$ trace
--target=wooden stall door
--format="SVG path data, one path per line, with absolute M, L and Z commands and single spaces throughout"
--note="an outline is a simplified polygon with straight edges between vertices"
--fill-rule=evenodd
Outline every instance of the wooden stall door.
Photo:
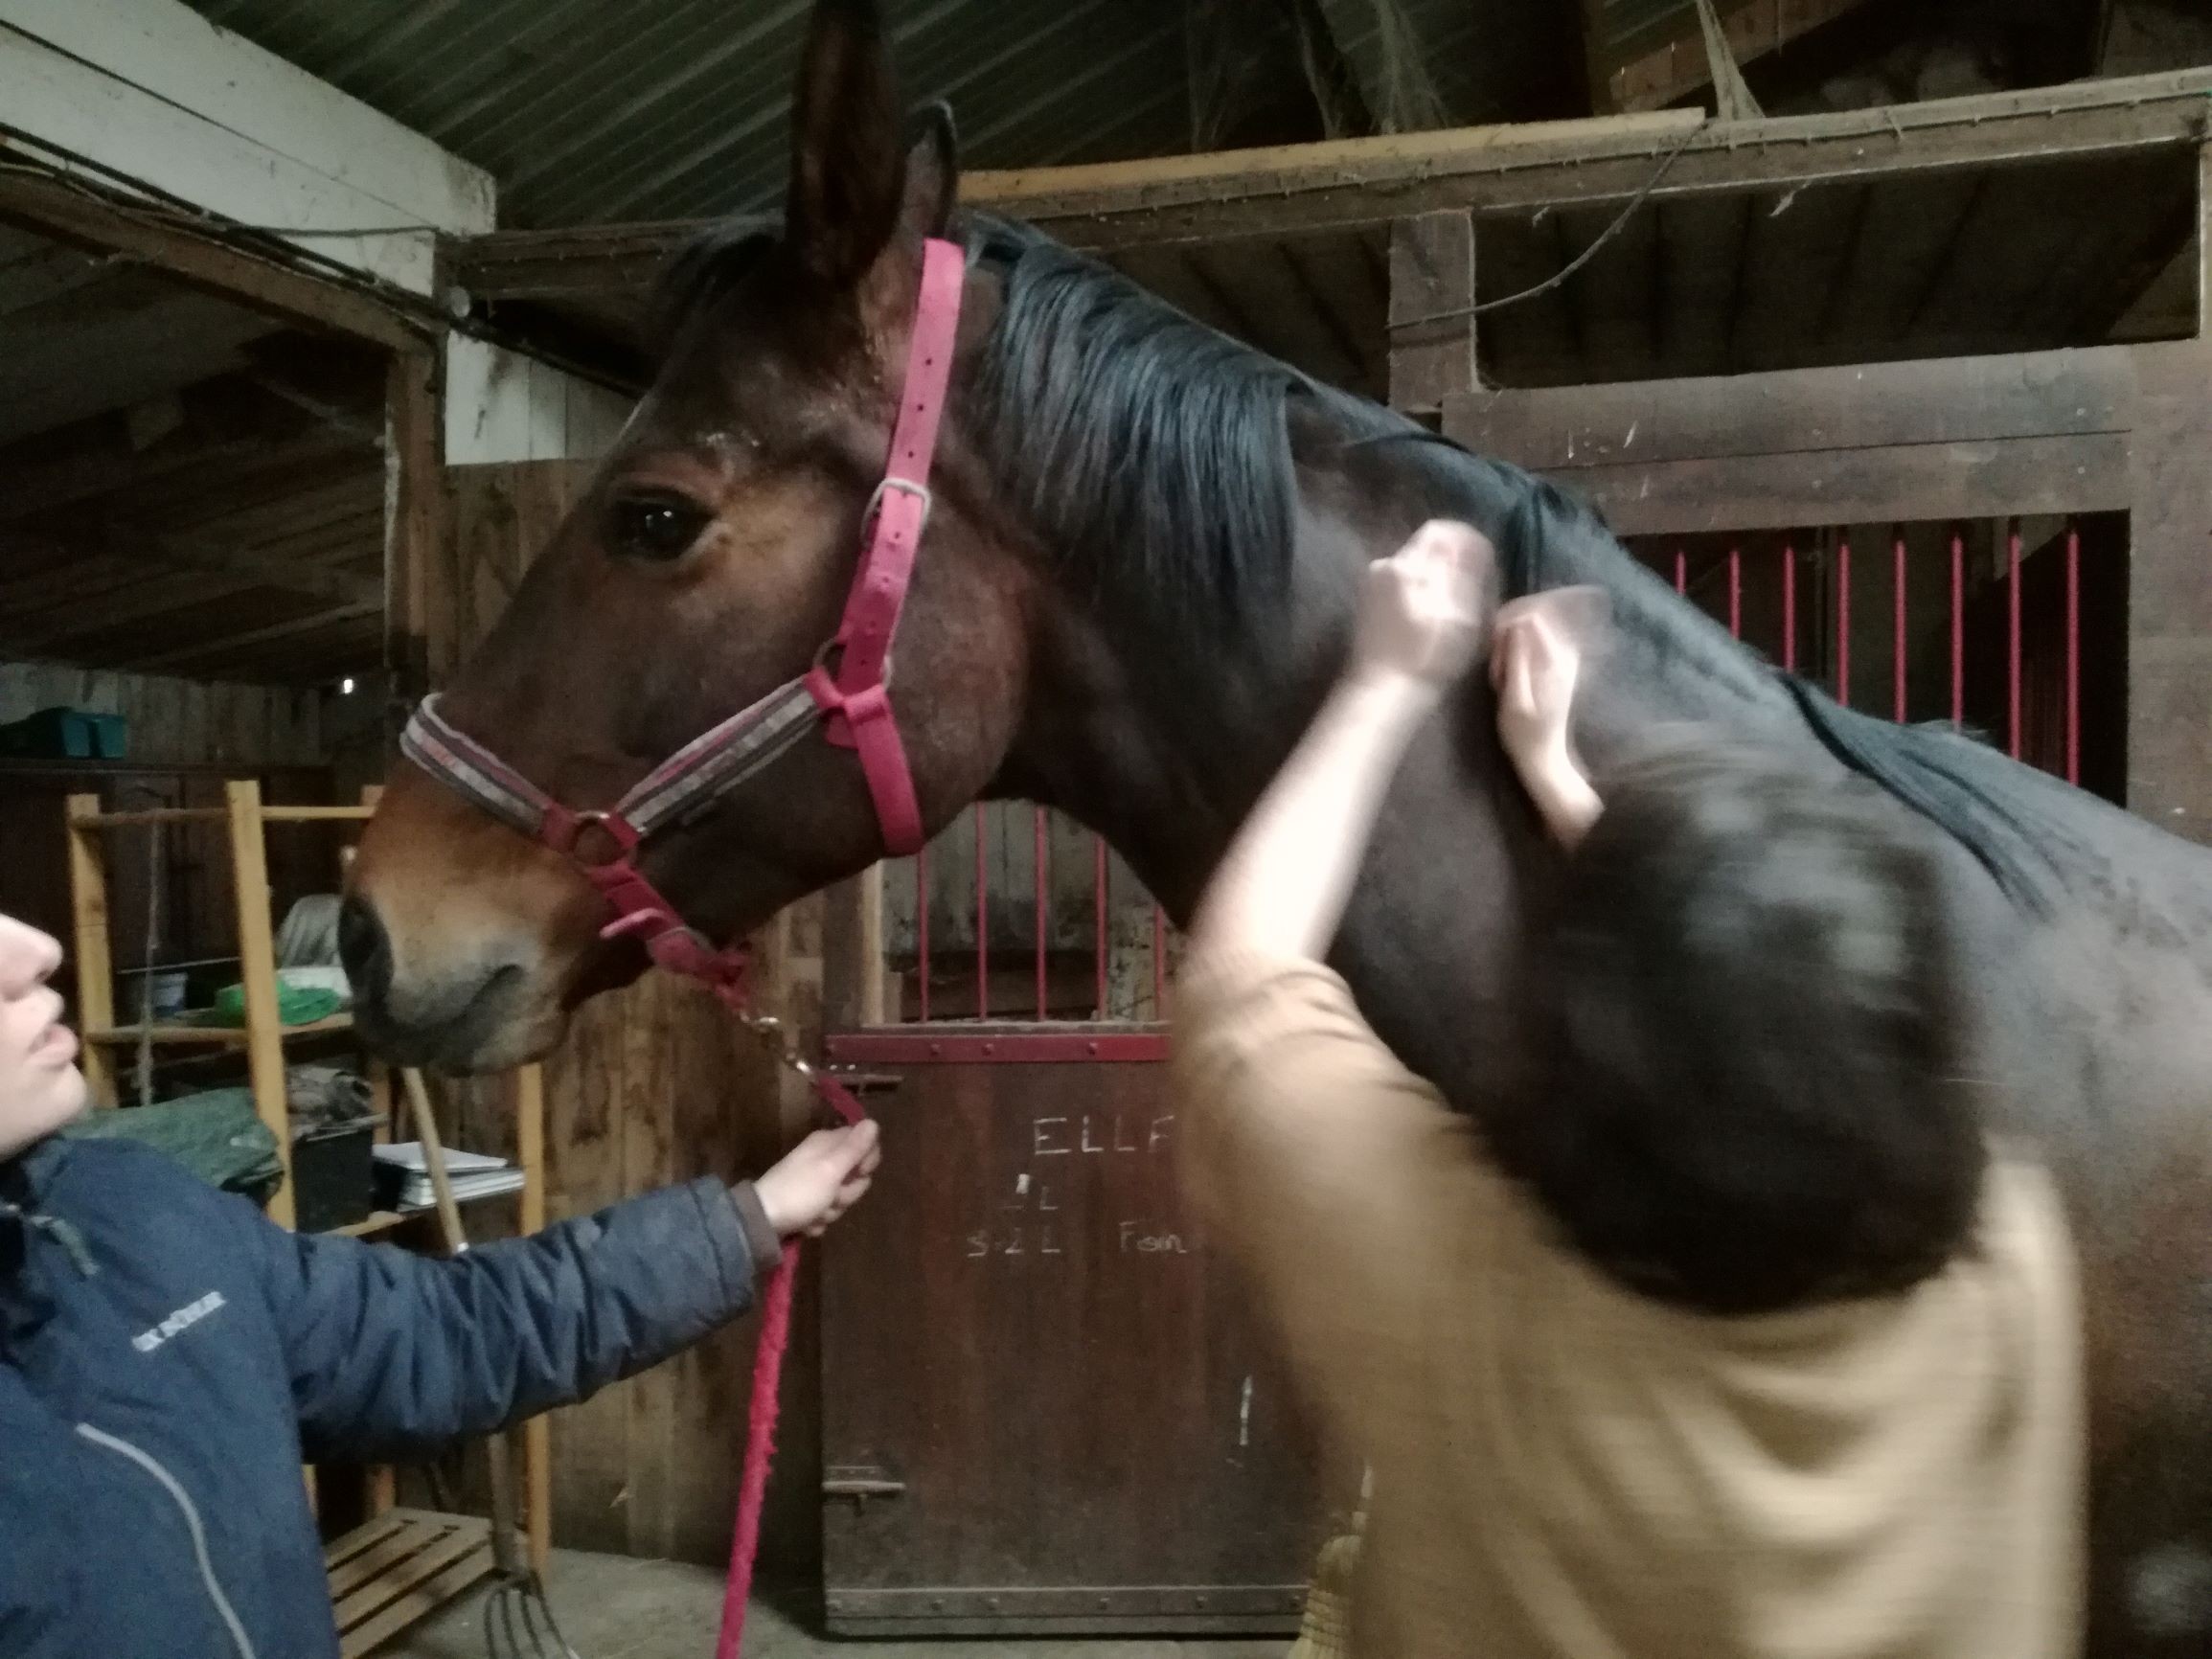
M 1012 1060 L 1035 1034 L 977 1034 L 973 1027 L 937 1046 L 961 1057 L 869 1069 L 900 1076 L 898 1090 L 873 1098 L 887 1147 L 877 1189 L 825 1241 L 823 1346 L 826 1611 L 831 1629 L 845 1634 L 1175 1633 L 1290 1631 L 1320 1534 L 1314 1446 L 1240 1287 L 1182 1214 L 1174 1173 L 1174 1122 L 1156 1032 L 1116 1040 L 1152 1059 Z M 880 1040 L 926 1052 L 929 1027 Z

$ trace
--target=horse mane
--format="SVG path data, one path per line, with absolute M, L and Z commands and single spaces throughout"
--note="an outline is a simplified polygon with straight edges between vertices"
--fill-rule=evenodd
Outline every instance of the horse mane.
M 1185 315 L 1106 267 L 1017 222 L 970 215 L 966 225 L 970 255 L 1004 280 L 1004 303 L 965 407 L 1004 492 L 1096 602 L 1142 604 L 1152 624 L 1181 613 L 1220 642 L 1223 625 L 1259 620 L 1288 597 L 1297 505 L 1288 423 L 1289 398 L 1311 385 L 1298 372 Z
M 1580 581 L 1602 581 L 1613 599 L 1616 625 L 1655 650 L 1753 696 L 1777 680 L 1816 739 L 1844 766 L 1870 779 L 1964 846 L 2017 905 L 2046 910 L 2048 878 L 2078 843 L 2029 800 L 2000 756 L 1947 725 L 1903 726 L 1845 708 L 1804 679 L 1767 665 L 1629 555 L 1588 505 L 1547 481 L 1469 451 L 1400 414 L 1334 388 L 1199 322 L 1105 265 L 1017 221 L 967 214 L 962 228 L 970 260 L 1002 277 L 1004 303 L 962 406 L 1002 490 L 1098 604 L 1127 612 L 1163 650 L 1185 639 L 1208 654 L 1274 636 L 1289 589 L 1299 489 L 1290 430 L 1293 402 L 1308 405 L 1349 449 L 1396 444 L 1436 495 L 1484 522 L 1499 548 L 1507 598 Z M 672 261 L 657 306 L 663 341 L 738 288 L 774 245 L 773 219 L 731 218 L 703 232 Z

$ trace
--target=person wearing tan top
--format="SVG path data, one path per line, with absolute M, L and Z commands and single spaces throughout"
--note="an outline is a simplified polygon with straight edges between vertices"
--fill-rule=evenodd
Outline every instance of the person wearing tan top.
M 1353 1652 L 1370 1659 L 2059 1659 L 2079 1649 L 2085 1437 L 2074 1263 L 2053 1186 L 2039 1166 L 1987 1137 L 1930 831 L 1861 780 L 1819 780 L 1705 737 L 1607 771 L 1602 804 L 1566 737 L 1581 651 L 1564 596 L 1539 595 L 1499 612 L 1491 662 L 1503 742 L 1566 862 L 1523 962 L 1530 1082 L 1476 1127 L 1384 1049 L 1324 958 L 1405 740 L 1470 667 L 1490 625 L 1475 598 L 1488 545 L 1465 526 L 1431 525 L 1368 576 L 1349 670 L 1241 832 L 1199 910 L 1176 1004 L 1176 1076 L 1185 1187 L 1202 1225 L 1247 1271 L 1332 1437 L 1373 1474 L 1353 1598 Z

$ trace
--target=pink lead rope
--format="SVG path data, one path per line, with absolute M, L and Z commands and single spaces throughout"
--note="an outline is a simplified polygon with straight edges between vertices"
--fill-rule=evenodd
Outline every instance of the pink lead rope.
M 764 1288 L 749 1398 L 747 1438 L 741 1468 L 737 1516 L 716 1659 L 740 1659 L 780 1410 L 780 1377 L 787 1346 L 799 1243 L 788 1241 Z M 810 1078 L 817 1096 L 848 1125 L 858 1123 L 864 1115 L 856 1098 L 834 1078 L 814 1072 Z

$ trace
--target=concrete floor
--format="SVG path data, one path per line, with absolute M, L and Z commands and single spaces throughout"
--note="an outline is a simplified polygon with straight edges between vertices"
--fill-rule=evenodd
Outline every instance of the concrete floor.
M 718 1628 L 723 1582 L 718 1573 L 696 1566 L 558 1550 L 549 1576 L 549 1602 L 579 1659 L 709 1659 Z M 757 1602 L 747 1625 L 746 1659 L 803 1659 L 831 1654 L 842 1659 L 1005 1659 L 1017 1652 L 1029 1659 L 1283 1659 L 1289 1642 L 1094 1641 L 831 1642 L 803 1628 L 771 1606 Z M 486 1659 L 481 1596 L 471 1596 L 414 1628 L 395 1644 L 380 1650 L 379 1659 Z

